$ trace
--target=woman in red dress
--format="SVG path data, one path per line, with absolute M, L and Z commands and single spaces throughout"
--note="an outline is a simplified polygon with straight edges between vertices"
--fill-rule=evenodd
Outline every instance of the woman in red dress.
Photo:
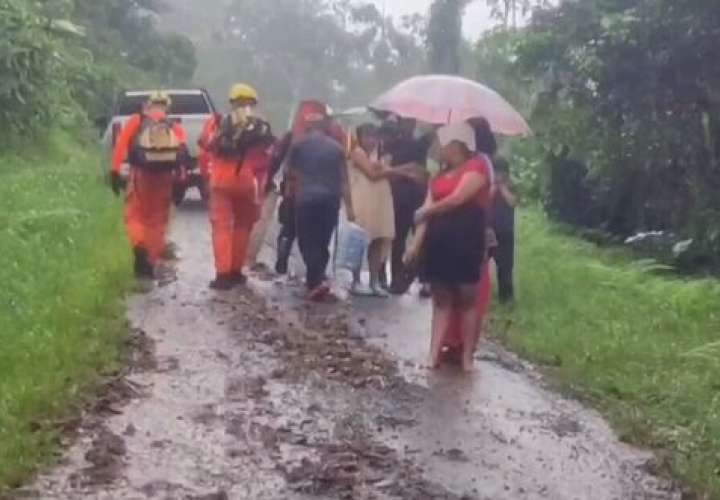
M 497 143 L 488 121 L 483 118 L 476 118 L 468 121 L 475 131 L 476 149 L 478 153 L 489 167 L 489 175 L 491 187 L 490 196 L 483 199 L 487 202 L 484 207 L 487 220 L 486 241 L 486 254 L 481 267 L 481 278 L 479 286 L 477 299 L 478 319 L 477 332 L 478 340 L 483 335 L 486 318 L 489 310 L 492 293 L 492 283 L 489 254 L 491 249 L 497 246 L 497 240 L 489 222 L 492 218 L 491 209 L 495 194 L 494 182 L 495 178 L 494 166 L 492 160 L 497 151 Z M 461 331 L 461 318 L 457 311 L 453 315 L 443 343 L 443 353 L 447 359 L 456 362 L 461 358 L 463 347 L 463 339 Z
M 415 261 L 423 248 L 424 254 L 425 275 L 431 286 L 433 302 L 432 339 L 429 365 L 435 369 L 439 365 L 446 334 L 450 327 L 454 314 L 459 316 L 463 347 L 462 364 L 464 371 L 470 371 L 473 367 L 473 357 L 478 335 L 478 286 L 481 280 L 481 269 L 485 254 L 486 208 L 490 198 L 490 164 L 484 157 L 476 154 L 475 132 L 469 124 L 461 123 L 441 127 L 438 132 L 442 161 L 448 167 L 432 180 L 425 204 L 416 214 L 417 232 L 406 257 L 406 262 Z

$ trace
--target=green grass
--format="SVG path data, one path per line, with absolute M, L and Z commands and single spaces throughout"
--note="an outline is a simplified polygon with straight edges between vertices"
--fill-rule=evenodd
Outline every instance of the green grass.
M 57 442 L 56 422 L 68 417 L 99 380 L 98 375 L 117 366 L 122 338 L 126 332 L 121 297 L 129 284 L 128 252 L 122 228 L 121 207 L 101 181 L 98 174 L 99 155 L 89 153 L 66 136 L 56 135 L 51 143 L 40 145 L 41 152 L 0 156 L 0 492 L 25 480 L 39 465 L 50 461 Z
M 521 354 L 544 365 L 562 387 L 591 402 L 607 415 L 624 440 L 659 449 L 664 465 L 707 498 L 720 498 L 720 282 L 708 280 L 687 280 L 648 271 L 648 262 L 635 262 L 624 252 L 599 249 L 591 244 L 563 234 L 535 210 L 520 211 L 517 262 L 518 302 L 513 312 L 499 312 L 496 333 Z

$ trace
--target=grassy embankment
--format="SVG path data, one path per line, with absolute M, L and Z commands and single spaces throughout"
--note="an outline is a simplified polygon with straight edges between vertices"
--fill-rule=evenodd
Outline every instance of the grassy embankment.
M 511 316 L 500 313 L 496 332 L 519 353 L 546 366 L 562 387 L 591 402 L 608 416 L 624 440 L 659 449 L 662 464 L 708 498 L 720 498 L 720 282 L 708 280 L 690 280 L 649 272 L 648 263 L 634 262 L 625 252 L 599 249 L 593 245 L 562 234 L 535 210 L 524 210 L 519 218 L 518 269 L 518 304 Z
M 0 156 L 0 492 L 26 478 L 38 465 L 49 461 L 57 442 L 56 423 L 67 417 L 90 392 L 99 379 L 98 375 L 117 366 L 122 338 L 126 331 L 120 299 L 129 284 L 128 252 L 122 228 L 120 205 L 100 180 L 98 155 L 74 144 L 66 135 L 55 135 L 51 141 L 31 153 Z

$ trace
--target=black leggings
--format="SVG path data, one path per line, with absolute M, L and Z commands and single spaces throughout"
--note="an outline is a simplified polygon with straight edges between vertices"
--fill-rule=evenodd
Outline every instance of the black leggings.
M 416 277 L 414 270 L 406 268 L 403 262 L 403 258 L 406 250 L 407 238 L 414 229 L 414 214 L 424 203 L 426 187 L 418 185 L 407 186 L 403 185 L 397 186 L 393 184 L 393 192 L 395 219 L 395 237 L 392 248 L 391 265 L 392 280 L 393 288 L 403 291 L 408 289 Z
M 281 201 L 278 212 L 278 221 L 280 225 L 280 230 L 278 235 L 277 250 L 276 271 L 281 274 L 285 274 L 288 268 L 289 260 L 296 237 L 296 216 L 293 198 L 286 196 Z
M 495 251 L 495 259 L 497 271 L 498 290 L 500 302 L 507 302 L 513 300 L 514 296 L 513 270 L 514 266 L 515 240 L 515 236 L 513 231 L 496 231 L 496 236 L 498 245 Z
M 333 232 L 338 223 L 340 203 L 338 199 L 328 198 L 303 201 L 299 201 L 295 203 L 297 237 L 300 250 L 307 269 L 307 276 L 306 281 L 308 289 L 313 289 L 322 284 L 326 277 L 326 271 L 330 256 L 329 247 Z

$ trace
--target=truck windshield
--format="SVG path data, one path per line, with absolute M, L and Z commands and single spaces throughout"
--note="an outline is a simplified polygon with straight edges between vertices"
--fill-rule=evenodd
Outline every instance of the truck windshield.
M 208 101 L 203 94 L 171 94 L 172 104 L 170 110 L 170 114 L 185 115 L 206 115 L 211 112 Z M 141 111 L 143 103 L 147 101 L 147 94 L 124 95 L 118 105 L 117 115 L 122 116 L 127 116 Z

